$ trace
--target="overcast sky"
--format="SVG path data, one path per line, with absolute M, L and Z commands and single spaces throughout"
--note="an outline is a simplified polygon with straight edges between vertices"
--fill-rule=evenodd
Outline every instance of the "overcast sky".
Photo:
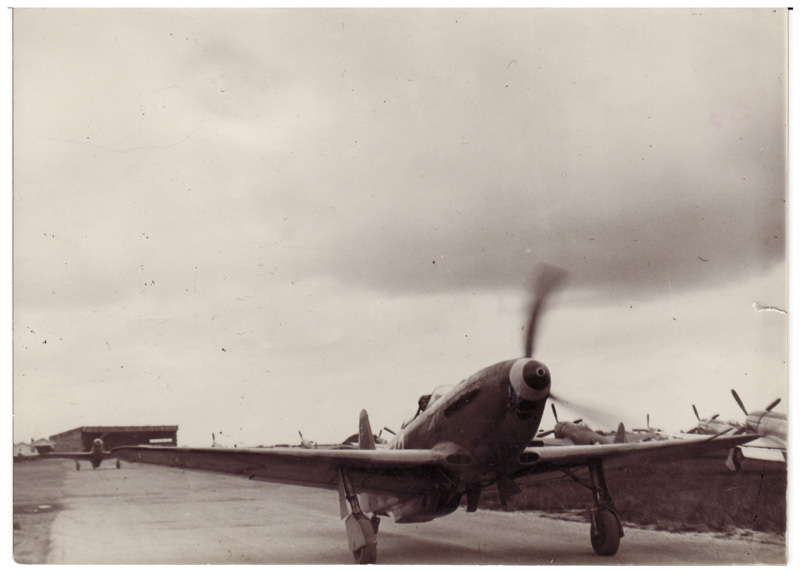
M 582 416 L 595 427 L 643 426 L 648 412 L 653 425 L 672 431 L 693 427 L 692 403 L 704 416 L 743 419 L 729 391 L 735 387 L 750 410 L 786 396 L 786 314 L 753 308 L 753 303 L 786 309 L 787 12 L 783 10 L 278 10 L 70 11 L 14 10 L 14 441 L 43 437 L 83 425 L 178 424 L 180 445 L 211 445 L 211 431 L 242 444 L 297 443 L 297 431 L 320 442 L 339 441 L 357 430 L 358 412 L 366 407 L 374 427 L 398 427 L 419 396 L 442 384 L 454 384 L 487 365 L 523 355 L 523 328 L 534 268 L 543 261 L 569 271 L 569 286 L 555 297 L 537 339 L 536 354 L 552 371 L 553 391 L 575 400 L 562 417 Z M 588 414 L 581 402 L 609 415 Z

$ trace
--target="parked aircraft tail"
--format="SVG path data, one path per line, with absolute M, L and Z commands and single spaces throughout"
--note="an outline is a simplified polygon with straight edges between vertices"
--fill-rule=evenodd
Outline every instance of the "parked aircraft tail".
M 359 423 L 359 449 L 365 449 L 372 450 L 376 449 L 374 438 L 366 410 L 362 410 L 360 414 Z
M 624 425 L 623 423 L 620 423 L 613 443 L 627 443 L 627 437 Z

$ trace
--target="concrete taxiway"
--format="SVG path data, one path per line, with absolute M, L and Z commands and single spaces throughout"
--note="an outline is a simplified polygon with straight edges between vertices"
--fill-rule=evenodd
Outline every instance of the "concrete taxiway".
M 126 463 L 119 471 L 109 464 L 97 470 L 68 471 L 65 478 L 63 506 L 51 526 L 48 563 L 81 564 L 352 564 L 343 524 L 339 519 L 337 492 L 255 482 L 232 476 Z M 678 564 L 716 565 L 725 564 L 783 564 L 785 545 L 758 542 L 753 539 L 725 539 L 706 534 L 676 534 L 627 528 L 618 555 L 604 558 L 594 555 L 589 542 L 589 523 L 558 520 L 531 513 L 508 513 L 481 511 L 469 515 L 462 509 L 452 515 L 426 524 L 398 525 L 383 517 L 378 538 L 378 564 L 644 564 L 655 565 Z

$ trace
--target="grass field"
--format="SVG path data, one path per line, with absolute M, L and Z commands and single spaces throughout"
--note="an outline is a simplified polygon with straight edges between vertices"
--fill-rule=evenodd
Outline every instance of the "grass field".
M 660 462 L 607 471 L 607 481 L 617 509 L 623 522 L 643 526 L 653 526 L 662 530 L 732 532 L 743 529 L 785 535 L 787 514 L 787 466 L 783 463 L 745 459 L 742 473 L 732 473 L 724 467 L 725 455 L 718 457 L 699 458 L 675 462 Z M 523 492 L 509 501 L 505 511 L 538 510 L 553 512 L 566 512 L 574 510 L 588 510 L 592 504 L 592 492 L 566 477 L 523 487 Z M 495 492 L 489 491 L 482 497 L 480 507 L 486 509 L 502 509 Z

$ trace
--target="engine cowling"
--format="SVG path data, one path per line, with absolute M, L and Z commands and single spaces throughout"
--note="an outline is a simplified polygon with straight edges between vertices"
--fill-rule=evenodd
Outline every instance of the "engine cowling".
M 512 387 L 517 394 L 524 400 L 530 402 L 537 402 L 548 398 L 550 387 L 550 373 L 546 366 L 537 360 L 526 358 L 516 360 L 511 368 L 509 375 L 509 380 Z

